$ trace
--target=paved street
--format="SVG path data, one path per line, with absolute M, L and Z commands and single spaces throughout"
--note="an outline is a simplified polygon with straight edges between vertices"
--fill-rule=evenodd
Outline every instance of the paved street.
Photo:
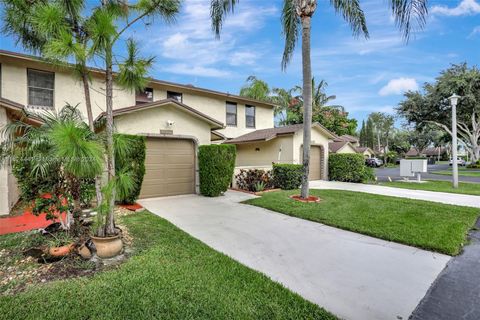
M 451 181 L 451 176 L 444 175 L 432 174 L 433 171 L 449 170 L 450 166 L 447 164 L 438 164 L 434 165 L 428 165 L 428 173 L 422 175 L 422 179 L 439 180 Z M 395 168 L 376 168 L 375 173 L 379 181 L 388 181 L 389 176 L 393 181 L 403 179 L 400 176 L 400 171 L 399 166 Z M 480 183 L 480 177 L 459 176 L 459 181 L 468 182 L 476 182 Z

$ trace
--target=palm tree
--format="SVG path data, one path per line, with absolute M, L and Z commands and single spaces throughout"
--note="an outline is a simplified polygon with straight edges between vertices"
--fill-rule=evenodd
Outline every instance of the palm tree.
M 269 85 L 265 81 L 261 80 L 256 77 L 252 75 L 247 78 L 246 83 L 240 90 L 240 96 L 242 96 L 262 101 L 271 102 L 272 94 Z
M 179 11 L 180 0 L 144 0 L 131 4 L 118 0 L 102 0 L 100 5 L 94 9 L 86 24 L 87 28 L 92 40 L 91 50 L 96 53 L 97 57 L 103 59 L 105 67 L 106 121 L 106 133 L 107 176 L 108 180 L 107 184 L 110 188 L 110 192 L 105 232 L 107 236 L 116 234 L 113 209 L 114 209 L 116 184 L 112 182 L 115 178 L 114 135 L 113 112 L 113 103 L 114 61 L 121 60 L 120 57 L 115 56 L 113 48 L 122 35 L 138 22 L 148 18 L 159 18 L 168 23 L 174 21 L 176 15 Z M 141 58 L 136 43 L 130 38 L 127 42 L 127 56 L 123 63 L 117 64 L 118 74 L 115 80 L 121 88 L 132 90 L 143 89 L 147 82 L 146 78 L 148 70 L 153 62 L 153 58 Z M 131 12 L 137 13 L 132 19 Z
M 292 57 L 300 32 L 302 37 L 302 65 L 304 106 L 303 161 L 304 170 L 302 179 L 301 198 L 307 198 L 309 194 L 309 185 L 308 180 L 309 170 L 311 131 L 312 107 L 312 79 L 310 51 L 311 19 L 317 7 L 317 0 L 284 0 L 281 20 L 285 39 L 285 46 L 282 61 L 282 69 L 286 68 Z M 425 23 L 425 18 L 428 10 L 427 5 L 427 0 L 389 0 L 389 5 L 395 17 L 395 22 L 402 32 L 405 39 L 408 40 L 413 27 L 412 18 L 421 28 Z M 353 35 L 357 37 L 363 35 L 365 39 L 369 37 L 365 16 L 358 0 L 331 0 L 330 4 L 345 19 L 352 29 Z M 226 15 L 232 12 L 239 0 L 211 0 L 211 12 L 212 27 L 218 38 Z

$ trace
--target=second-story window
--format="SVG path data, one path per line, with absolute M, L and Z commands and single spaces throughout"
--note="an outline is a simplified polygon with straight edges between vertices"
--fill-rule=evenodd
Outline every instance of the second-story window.
M 182 93 L 175 92 L 171 91 L 167 91 L 167 97 L 168 99 L 172 99 L 176 100 L 181 103 L 183 102 L 183 97 Z
M 246 125 L 247 128 L 255 128 L 255 113 L 256 111 L 255 106 L 247 105 L 245 107 Z
M 29 106 L 44 108 L 54 108 L 54 73 L 30 69 L 27 69 L 28 102 Z
M 136 104 L 141 104 L 146 103 L 153 102 L 153 88 L 148 88 L 148 87 L 141 91 L 137 91 L 136 94 Z
M 236 126 L 237 124 L 237 104 L 232 102 L 227 102 L 226 105 L 226 124 L 229 126 Z

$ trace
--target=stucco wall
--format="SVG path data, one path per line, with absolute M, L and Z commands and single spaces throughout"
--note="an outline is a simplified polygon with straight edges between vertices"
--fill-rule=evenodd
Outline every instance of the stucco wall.
M 13 207 L 18 200 L 19 193 L 16 182 L 16 178 L 14 177 L 11 170 L 11 166 L 3 162 L 0 167 L 0 215 L 8 214 L 10 209 Z M 0 129 L 10 121 L 7 114 L 6 110 L 0 106 Z M 0 143 L 4 139 L 0 135 Z
M 329 156 L 328 147 L 329 139 L 317 128 L 313 127 L 311 134 L 311 145 L 318 145 L 323 146 L 324 156 L 325 161 L 324 170 L 321 177 L 328 177 L 328 154 Z M 302 164 L 302 157 L 301 151 L 303 144 L 303 133 L 304 132 L 300 131 L 295 133 L 293 140 L 293 151 L 294 163 Z
M 84 95 L 83 86 L 80 80 L 73 76 L 72 71 L 65 69 L 55 68 L 52 66 L 33 61 L 18 60 L 3 56 L 0 56 L 2 78 L 1 85 L 2 97 L 19 103 L 24 105 L 28 105 L 27 68 L 53 72 L 55 73 L 54 91 L 54 98 L 55 108 L 58 110 L 68 103 L 72 105 L 77 105 L 85 118 L 87 117 Z M 99 114 L 105 110 L 105 89 L 104 80 L 98 76 L 93 76 L 90 91 L 94 118 Z M 114 108 L 120 108 L 135 105 L 135 96 L 134 92 L 126 91 L 114 86 Z
M 233 138 L 256 130 L 270 128 L 274 127 L 274 117 L 273 108 L 255 105 L 256 119 L 255 128 L 246 128 L 245 108 L 245 104 L 237 103 L 237 126 L 227 126 L 225 129 L 217 130 L 229 138 Z M 226 100 L 206 94 L 204 95 L 194 94 L 186 92 L 182 92 L 183 98 L 183 103 L 225 124 L 226 124 Z M 167 97 L 167 90 L 155 84 L 151 84 L 154 90 L 154 101 L 168 98 Z
M 237 150 L 236 167 L 243 167 L 250 166 L 259 167 L 268 167 L 272 165 L 272 162 L 279 163 L 293 163 L 293 136 L 287 136 L 278 138 L 265 142 L 242 144 L 237 145 Z
M 348 145 L 346 145 L 336 152 L 337 153 L 341 154 L 350 153 L 357 153 L 355 149 L 351 146 L 347 144 Z
M 199 145 L 206 144 L 210 144 L 210 125 L 206 122 L 174 106 L 164 106 L 153 108 L 115 117 L 115 125 L 118 132 L 130 134 L 160 134 L 160 130 L 173 130 L 173 135 L 177 135 L 194 136 L 198 141 Z M 168 119 L 176 123 L 170 128 L 167 124 Z

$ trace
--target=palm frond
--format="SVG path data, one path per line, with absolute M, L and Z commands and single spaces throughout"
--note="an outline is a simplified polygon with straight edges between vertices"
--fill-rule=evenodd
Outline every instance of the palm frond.
M 52 37 L 54 37 L 61 32 L 66 30 L 68 26 L 65 19 L 66 13 L 63 7 L 56 3 L 49 3 L 51 4 L 38 5 L 31 18 L 32 25 L 38 32 L 44 35 L 47 40 Z
M 219 38 L 225 17 L 230 13 L 233 13 L 235 5 L 238 4 L 239 0 L 211 0 L 210 9 L 210 15 L 212 24 L 212 28 L 217 38 Z
M 426 18 L 428 14 L 428 0 L 389 0 L 391 9 L 394 16 L 396 25 L 401 31 L 404 39 L 408 41 L 412 31 L 414 31 L 416 27 L 423 29 L 426 23 Z
M 367 39 L 369 36 L 365 15 L 361 7 L 359 0 L 330 0 L 331 5 L 333 6 L 336 12 L 342 15 L 345 21 L 349 24 L 353 34 L 356 37 L 363 35 Z
M 132 90 L 143 90 L 147 84 L 147 80 L 148 70 L 153 63 L 154 59 L 153 57 L 147 58 L 143 58 L 139 57 L 139 51 L 137 46 L 133 39 L 127 39 L 127 50 L 128 56 L 123 62 L 119 64 L 119 71 L 115 79 L 116 81 L 121 87 Z
M 285 43 L 281 66 L 283 71 L 285 70 L 292 57 L 298 39 L 301 21 L 296 11 L 296 0 L 284 0 L 284 5 L 282 11 L 281 19 L 282 25 L 282 31 L 285 38 Z

